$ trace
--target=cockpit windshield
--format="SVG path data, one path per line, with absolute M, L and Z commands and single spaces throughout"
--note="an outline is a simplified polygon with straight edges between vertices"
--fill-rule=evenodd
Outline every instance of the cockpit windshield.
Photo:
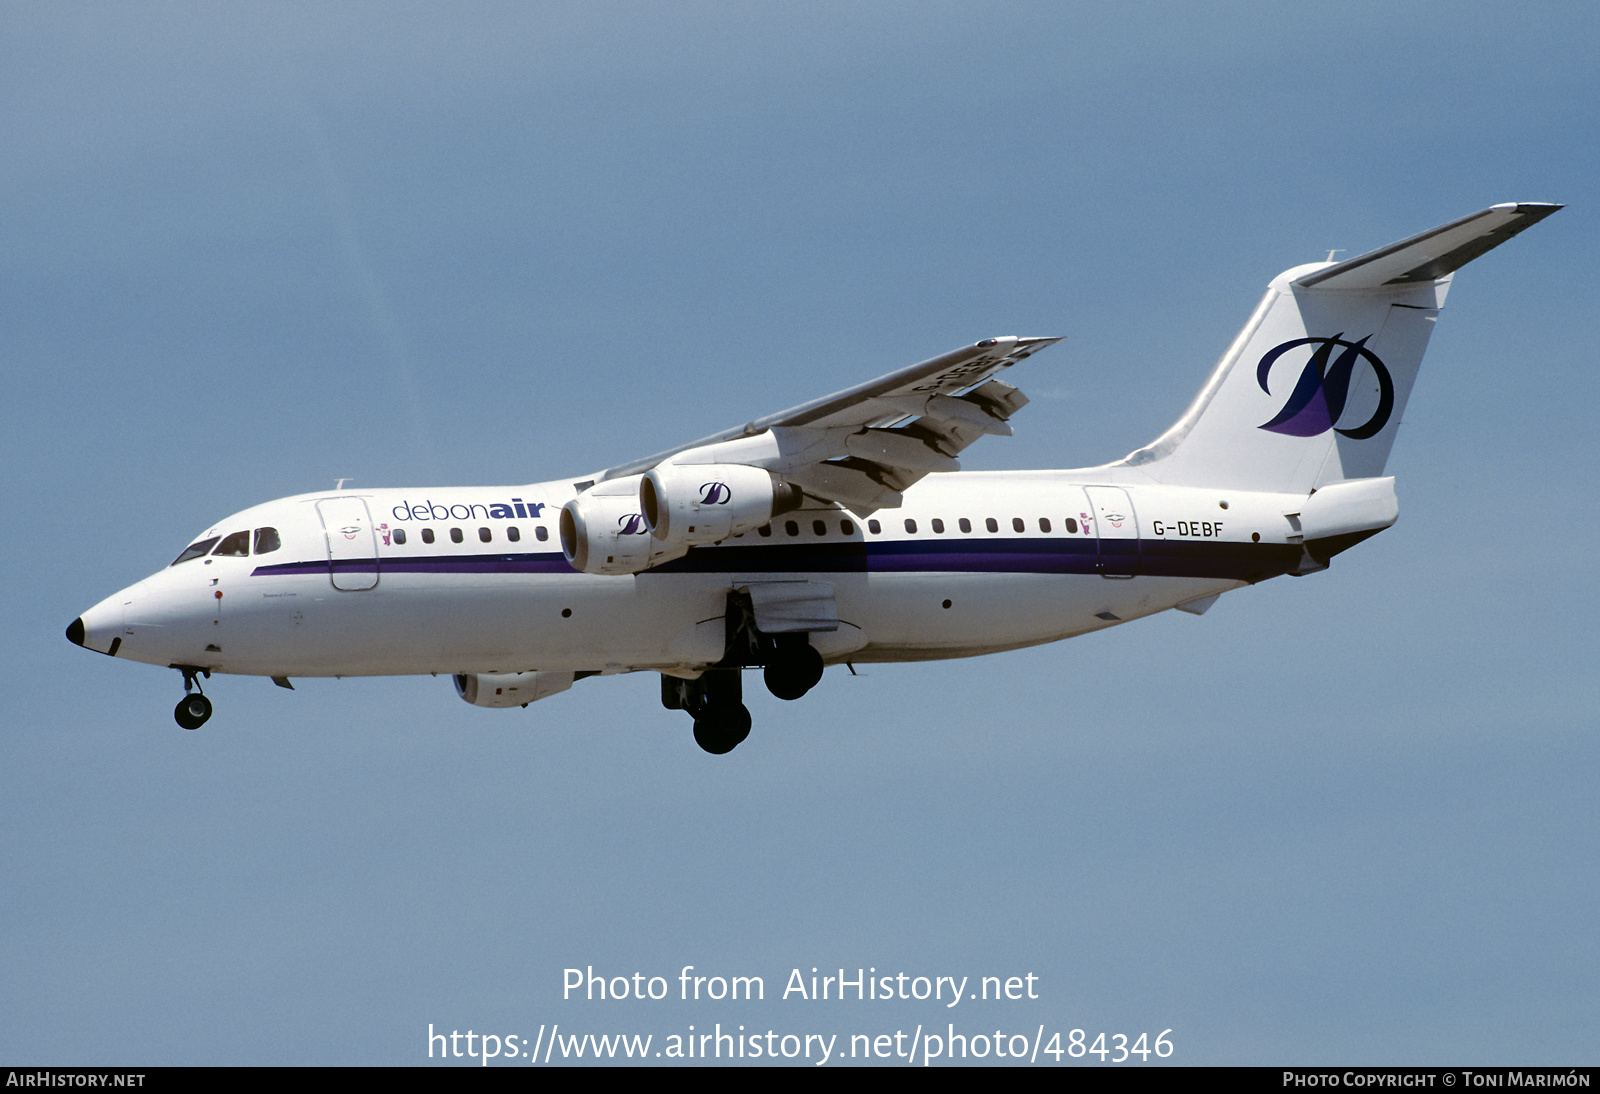
M 235 532 L 229 535 L 219 544 L 213 553 L 218 556 L 249 556 L 250 535 L 249 530 Z
M 200 557 L 208 553 L 214 545 L 218 544 L 220 537 L 212 537 L 194 543 L 185 549 L 174 561 L 171 565 L 175 566 L 183 562 Z

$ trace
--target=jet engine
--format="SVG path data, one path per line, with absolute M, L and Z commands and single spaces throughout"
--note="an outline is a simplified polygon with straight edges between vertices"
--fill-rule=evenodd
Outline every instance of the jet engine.
M 569 689 L 575 680 L 576 674 L 570 671 L 531 671 L 518 673 L 484 674 L 455 674 L 453 680 L 458 695 L 467 702 L 481 707 L 494 708 L 525 706 L 529 703 Z
M 565 505 L 559 519 L 559 532 L 564 556 L 575 569 L 598 575 L 634 574 L 686 552 L 688 545 L 671 546 L 656 542 L 640 509 L 640 476 L 632 476 L 598 483 Z
M 804 498 L 800 488 L 787 484 L 762 468 L 737 464 L 667 464 L 659 466 L 644 475 L 639 487 L 639 507 L 654 539 L 674 548 L 712 543 L 766 525 L 773 516 L 799 508 Z

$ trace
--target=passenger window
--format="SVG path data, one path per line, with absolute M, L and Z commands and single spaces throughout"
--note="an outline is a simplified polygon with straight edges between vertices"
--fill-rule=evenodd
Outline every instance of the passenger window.
M 985 525 L 987 529 L 990 533 L 995 533 L 999 531 L 997 519 L 990 517 L 992 518 L 986 518 Z
M 218 556 L 225 556 L 244 557 L 249 555 L 250 532 L 246 530 L 233 533 L 224 538 L 213 553 Z
M 906 533 L 915 534 L 917 530 L 917 525 L 915 520 L 910 518 L 904 519 L 904 526 Z
M 840 525 L 841 533 L 847 537 L 855 535 L 855 528 L 852 521 L 846 520 L 842 520 Z
M 942 534 L 945 530 L 944 522 L 939 518 L 934 518 L 931 522 L 933 532 L 937 534 Z
M 785 530 L 787 535 L 792 537 L 799 535 L 799 526 L 795 521 L 791 520 L 785 522 Z
M 1070 517 L 1065 519 L 1065 524 L 1068 532 L 1074 534 L 1078 533 L 1078 528 L 1077 521 L 1073 518 Z
M 758 535 L 764 538 L 769 538 L 772 534 L 772 529 L 770 523 L 758 529 Z
M 220 537 L 212 537 L 192 544 L 177 557 L 171 565 L 177 565 L 181 563 L 207 554 L 218 541 Z
M 478 536 L 481 542 L 488 543 L 492 541 L 492 533 L 490 529 L 486 527 L 480 527 L 478 530 Z
M 457 527 L 450 528 L 450 538 L 453 543 L 459 544 L 463 542 L 464 538 L 462 530 Z
M 876 519 L 869 519 L 868 524 L 868 529 L 873 534 L 881 534 L 881 527 L 880 522 Z
M 421 535 L 422 539 L 425 544 L 432 544 L 435 540 L 435 534 L 431 528 L 425 527 L 421 529 Z
M 960 518 L 959 523 L 959 528 L 962 533 L 970 533 L 972 530 L 971 521 L 967 518 Z
M 1019 517 L 1014 517 L 1012 520 L 1012 525 L 1014 532 L 1021 533 L 1025 531 L 1025 523 L 1023 519 Z
M 520 542 L 520 529 L 516 526 L 509 526 L 507 529 L 507 537 L 510 542 Z
M 1041 532 L 1050 533 L 1052 529 L 1051 526 L 1051 521 L 1047 518 L 1041 517 L 1039 520 L 1039 525 Z
M 255 530 L 254 537 L 254 553 L 258 555 L 273 552 L 279 549 L 281 545 L 279 534 L 277 529 L 273 527 L 263 527 Z M 400 542 L 404 542 L 402 531 Z
M 544 526 L 537 526 L 535 532 L 535 536 L 538 541 L 543 542 L 547 541 L 549 537 L 548 529 Z
M 812 525 L 814 534 L 823 538 L 827 533 L 827 527 L 825 522 L 821 520 L 814 520 Z
M 405 529 L 401 528 L 396 528 L 393 532 L 392 537 L 394 545 L 405 545 L 407 538 L 407 534 Z M 260 553 L 259 548 L 259 539 L 258 542 L 258 553 Z

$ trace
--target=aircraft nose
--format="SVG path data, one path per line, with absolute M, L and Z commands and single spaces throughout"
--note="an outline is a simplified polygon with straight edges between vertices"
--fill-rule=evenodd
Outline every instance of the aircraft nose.
M 116 656 L 122 644 L 122 628 L 123 609 L 118 597 L 113 597 L 94 606 L 84 612 L 67 627 L 66 634 L 68 640 L 87 649 Z

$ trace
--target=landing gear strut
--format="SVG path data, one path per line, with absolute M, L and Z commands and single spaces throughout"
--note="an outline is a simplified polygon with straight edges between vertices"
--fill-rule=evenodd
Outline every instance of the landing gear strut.
M 185 697 L 176 705 L 174 717 L 178 725 L 187 730 L 196 730 L 209 719 L 213 710 L 212 704 L 200 689 L 199 676 L 203 675 L 208 678 L 211 670 L 193 666 L 175 666 L 184 676 Z
M 748 737 L 752 723 L 751 715 L 742 702 L 742 683 L 740 669 L 708 669 L 697 681 L 662 675 L 662 703 L 669 709 L 683 709 L 694 717 L 694 739 L 707 752 L 717 755 L 726 754 Z
M 761 630 L 750 592 L 736 589 L 729 594 L 726 611 L 726 653 L 721 666 L 762 667 L 764 682 L 773 696 L 785 700 L 799 699 L 821 681 L 824 671 L 822 655 L 810 643 L 809 632 L 803 631 Z

